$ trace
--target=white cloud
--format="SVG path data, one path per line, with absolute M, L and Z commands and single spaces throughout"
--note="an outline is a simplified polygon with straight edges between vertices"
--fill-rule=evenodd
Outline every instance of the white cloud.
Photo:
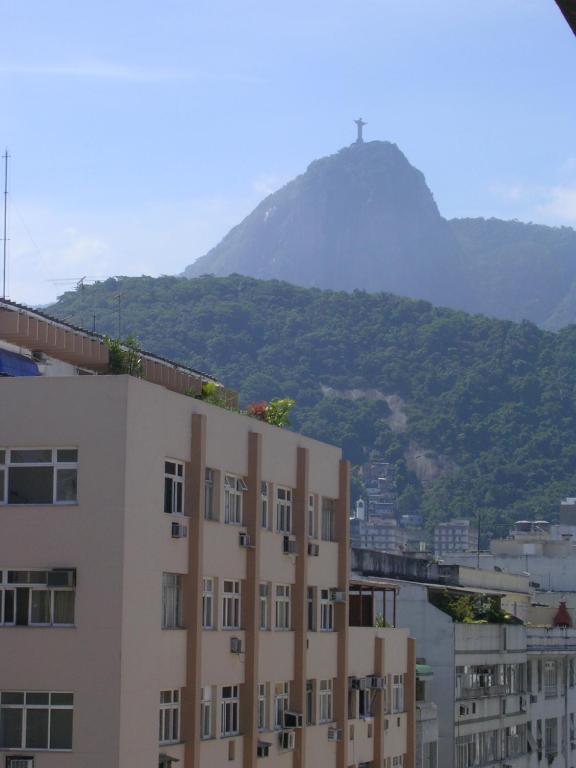
M 576 182 L 568 180 L 564 183 L 553 185 L 533 185 L 522 183 L 516 183 L 504 185 L 500 184 L 493 187 L 491 192 L 505 205 L 505 209 L 500 215 L 551 225 L 560 225 L 573 226 L 576 222 Z M 562 166 L 566 171 L 571 167 L 571 160 Z
M 567 224 L 572 225 L 576 224 L 576 185 L 574 186 L 560 186 L 549 188 L 546 192 L 547 201 L 537 206 L 537 211 L 546 220 L 558 224 Z

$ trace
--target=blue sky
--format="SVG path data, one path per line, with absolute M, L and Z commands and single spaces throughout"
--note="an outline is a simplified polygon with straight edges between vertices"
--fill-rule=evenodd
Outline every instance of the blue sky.
M 8 296 L 30 304 L 51 301 L 66 285 L 51 280 L 91 276 L 177 273 L 209 249 L 265 195 L 305 169 L 311 160 L 335 151 L 354 140 L 353 120 L 361 114 L 368 123 L 365 138 L 393 140 L 425 175 L 444 216 L 498 216 L 558 225 L 576 225 L 576 169 L 574 75 L 576 68 L 576 40 L 552 0 L 290 0 L 178 0 L 81 3 L 70 0 L 3 0 L 3 46 L 0 55 L 0 147 L 7 146 L 12 156 Z

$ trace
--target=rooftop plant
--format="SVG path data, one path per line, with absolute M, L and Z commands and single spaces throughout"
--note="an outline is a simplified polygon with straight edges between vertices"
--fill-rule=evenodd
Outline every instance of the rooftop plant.
M 459 593 L 455 593 L 446 589 L 442 591 L 431 591 L 429 599 L 432 604 L 440 610 L 449 615 L 456 622 L 470 624 L 484 624 L 521 623 L 518 619 L 502 609 L 500 596 Z

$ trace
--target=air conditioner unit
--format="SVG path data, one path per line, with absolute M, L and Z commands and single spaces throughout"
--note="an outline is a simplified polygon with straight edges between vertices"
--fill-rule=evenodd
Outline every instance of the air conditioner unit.
M 374 689 L 383 690 L 386 686 L 386 682 L 385 678 L 374 675 L 368 678 L 370 684 L 370 688 Z
M 290 730 L 281 731 L 279 735 L 279 740 L 280 748 L 284 750 L 294 750 L 295 746 L 295 732 Z
M 16 756 L 12 757 L 8 756 L 6 759 L 6 768 L 33 768 L 34 764 L 34 757 L 26 757 Z
M 291 711 L 284 711 L 283 721 L 284 727 L 288 729 L 293 728 L 303 728 L 303 718 L 302 714 Z
M 345 603 L 347 598 L 345 591 L 340 591 L 335 589 L 331 589 L 330 594 L 331 600 L 336 603 Z
M 530 703 L 537 703 L 538 699 L 538 696 L 535 694 L 530 694 Z
M 370 688 L 370 678 L 362 677 L 349 677 L 349 690 L 365 690 Z
M 329 727 L 327 733 L 328 737 L 328 741 L 332 741 L 334 742 L 342 740 L 342 730 L 337 728 Z
M 283 536 L 283 554 L 297 554 L 297 543 L 295 539 L 288 536 Z
M 172 538 L 186 538 L 188 534 L 188 530 L 187 526 L 176 522 L 172 522 L 171 528 L 171 532 Z
M 231 653 L 238 654 L 242 654 L 242 642 L 241 638 L 235 637 L 230 637 L 230 649 Z
M 269 755 L 271 744 L 270 742 L 258 741 L 257 744 L 257 757 L 268 757 Z
M 56 568 L 47 572 L 47 586 L 54 587 L 71 587 L 75 586 L 76 578 L 76 573 L 75 569 Z
M 319 556 L 319 543 L 309 542 L 308 545 L 308 554 L 311 556 Z
M 239 543 L 240 547 L 248 548 L 251 546 L 251 542 L 249 534 L 245 532 L 239 532 Z

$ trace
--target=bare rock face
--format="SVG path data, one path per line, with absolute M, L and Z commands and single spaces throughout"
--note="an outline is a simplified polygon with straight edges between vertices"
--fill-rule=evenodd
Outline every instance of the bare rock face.
M 394 143 L 375 141 L 350 146 L 333 155 L 313 162 L 304 173 L 267 198 L 214 248 L 187 268 L 184 275 L 191 277 L 207 274 L 221 276 L 237 273 L 264 279 L 278 279 L 305 286 L 347 290 L 385 291 L 459 308 L 476 304 L 472 280 L 463 262 L 462 252 L 449 224 L 440 214 L 422 173 L 413 167 Z

